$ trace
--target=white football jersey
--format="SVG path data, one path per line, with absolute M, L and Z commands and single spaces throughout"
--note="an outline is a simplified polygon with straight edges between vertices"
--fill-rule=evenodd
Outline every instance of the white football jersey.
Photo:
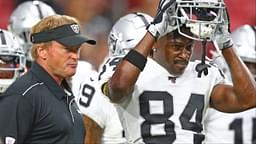
M 228 114 L 230 113 L 223 113 L 211 108 L 207 111 L 207 115 L 205 121 L 206 123 L 205 128 L 206 134 L 206 138 L 205 142 L 208 144 L 214 144 L 218 143 L 229 144 L 256 144 L 256 108 L 245 111 L 244 112 L 236 113 Z
M 86 115 L 96 122 L 100 127 L 104 129 L 102 139 L 102 144 L 122 144 L 126 143 L 126 141 L 123 135 L 123 129 L 120 122 L 115 106 L 110 102 L 108 98 L 101 93 L 99 85 L 97 80 L 88 79 L 84 79 L 84 81 L 81 85 L 80 91 L 78 96 L 76 100 L 79 106 L 81 113 Z
M 71 82 L 71 88 L 73 93 L 75 97 L 78 95 L 80 87 L 80 84 L 85 80 L 93 79 L 97 76 L 97 72 L 89 62 L 81 60 L 79 60 L 78 63 L 75 75 L 71 77 L 70 84 Z
M 200 62 L 190 62 L 182 76 L 173 79 L 171 74 L 149 57 L 144 71 L 140 75 L 135 85 L 134 91 L 131 97 L 125 100 L 125 102 L 121 104 L 118 110 L 121 122 L 125 131 L 125 135 L 129 143 L 135 143 L 139 144 L 144 143 L 159 143 L 163 144 L 168 143 L 180 144 L 189 143 L 201 143 L 204 139 L 203 123 L 206 110 L 209 105 L 210 93 L 215 85 L 221 83 L 225 83 L 225 80 L 219 70 L 214 66 L 208 67 L 208 76 L 202 75 L 201 79 L 197 77 L 198 74 L 195 69 L 196 65 Z M 101 85 L 111 77 L 107 73 L 101 72 Z M 111 63 L 111 59 L 107 62 Z
M 251 109 L 243 112 L 237 113 L 224 113 L 216 110 L 212 108 L 208 109 L 205 121 L 205 126 L 206 138 L 205 142 L 208 144 L 215 144 L 219 143 L 228 144 L 256 144 L 256 109 Z M 222 56 L 218 56 L 218 57 L 215 56 L 214 64 L 215 62 L 223 71 L 227 77 L 229 81 L 232 81 L 230 71 L 226 62 Z

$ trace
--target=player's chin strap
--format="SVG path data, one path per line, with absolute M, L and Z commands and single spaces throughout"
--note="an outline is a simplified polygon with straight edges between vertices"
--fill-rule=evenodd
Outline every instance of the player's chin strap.
M 203 49 L 201 61 L 202 62 L 196 65 L 196 70 L 198 73 L 198 75 L 199 79 L 202 75 L 203 72 L 205 74 L 203 75 L 208 75 L 208 67 L 209 67 L 211 66 L 205 63 L 206 53 L 207 47 L 206 46 L 207 42 L 205 39 L 203 42 L 202 40 Z

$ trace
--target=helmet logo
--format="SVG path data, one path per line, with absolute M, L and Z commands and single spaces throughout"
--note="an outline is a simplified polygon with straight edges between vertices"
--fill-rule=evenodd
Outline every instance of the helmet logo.
M 5 143 L 8 144 L 14 144 L 16 140 L 15 138 L 11 137 L 6 137 L 5 139 Z
M 77 24 L 74 24 L 70 25 L 71 28 L 74 32 L 78 34 L 79 32 L 80 34 L 80 30 L 78 25 Z

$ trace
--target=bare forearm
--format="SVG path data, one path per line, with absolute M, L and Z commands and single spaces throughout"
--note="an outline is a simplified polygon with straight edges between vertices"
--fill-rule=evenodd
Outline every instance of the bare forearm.
M 126 60 L 122 60 L 124 61 L 121 61 L 112 77 L 109 82 L 109 91 L 110 99 L 114 102 L 119 102 L 125 97 L 130 95 L 133 89 L 136 82 L 141 71 L 140 69 L 128 61 Z M 133 49 L 142 55 L 146 58 L 150 53 L 156 38 L 152 37 L 148 32 L 142 41 Z
M 100 144 L 101 142 L 103 131 L 103 130 L 98 124 L 88 117 L 86 116 L 84 116 L 84 122 L 86 130 L 86 132 L 84 144 Z

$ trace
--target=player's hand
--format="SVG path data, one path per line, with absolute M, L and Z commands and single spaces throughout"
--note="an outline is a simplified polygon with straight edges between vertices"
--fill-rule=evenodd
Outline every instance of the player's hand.
M 230 32 L 230 26 L 228 14 L 226 9 L 226 17 L 227 21 L 222 23 L 218 24 L 214 38 L 215 44 L 215 46 L 218 48 L 216 49 L 222 50 L 226 48 L 232 47 L 233 43 Z
M 174 10 L 175 6 L 175 1 L 177 0 L 160 0 L 157 11 L 157 13 L 153 21 L 147 28 L 147 29 L 151 34 L 153 36 L 157 39 L 167 33 L 172 31 L 172 27 L 169 26 L 170 20 L 170 13 L 170 9 Z

